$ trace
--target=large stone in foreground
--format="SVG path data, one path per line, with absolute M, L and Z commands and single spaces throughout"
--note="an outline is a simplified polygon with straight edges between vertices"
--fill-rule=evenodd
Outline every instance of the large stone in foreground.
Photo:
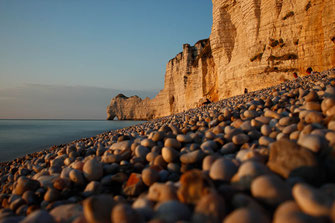
M 317 165 L 317 161 L 313 153 L 291 141 L 283 139 L 272 144 L 270 150 L 269 160 L 267 165 L 272 171 L 278 173 L 286 179 L 292 171 L 298 168 L 303 167 L 312 167 Z
M 184 173 L 181 177 L 180 180 L 181 185 L 178 191 L 178 197 L 180 201 L 184 203 L 195 204 L 204 196 L 210 193 L 210 192 L 213 188 L 212 182 L 210 180 L 206 175 L 199 170 L 194 169 Z

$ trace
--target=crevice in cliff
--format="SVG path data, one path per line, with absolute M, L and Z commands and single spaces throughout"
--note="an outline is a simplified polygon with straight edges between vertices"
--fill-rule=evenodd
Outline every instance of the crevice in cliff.
M 227 11 L 227 9 L 225 8 L 221 8 L 220 11 L 220 18 L 223 22 L 222 33 L 223 33 L 222 37 L 222 41 L 223 43 L 225 52 L 227 57 L 228 63 L 231 61 L 232 57 L 232 53 L 234 49 L 235 45 L 235 41 L 237 33 L 236 28 L 232 21 L 231 16 Z
M 261 12 L 261 0 L 254 0 L 254 8 L 255 6 L 254 10 L 255 16 L 257 20 L 256 38 L 258 37 L 259 33 L 260 26 Z
M 172 94 L 169 99 L 170 110 L 171 114 L 174 113 L 175 105 L 175 98 Z
M 306 4 L 305 8 L 306 13 L 311 7 L 312 5 L 310 0 L 307 5 Z
M 276 6 L 277 18 L 280 14 L 282 9 L 283 1 L 284 0 L 276 0 Z
M 205 46 L 204 44 L 203 47 L 200 52 L 194 60 L 192 64 L 193 67 L 197 67 L 199 63 L 199 60 L 205 58 L 211 57 L 212 55 L 210 43 L 209 39 L 204 39 L 206 40 L 202 40 L 202 44 L 203 43 L 205 42 Z M 195 45 L 196 45 L 200 42 L 198 41 Z

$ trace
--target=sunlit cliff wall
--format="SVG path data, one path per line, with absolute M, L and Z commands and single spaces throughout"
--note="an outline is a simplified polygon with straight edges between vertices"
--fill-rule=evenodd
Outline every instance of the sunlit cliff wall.
M 142 100 L 137 97 L 114 97 L 107 109 L 108 119 L 116 117 L 120 119 L 149 119 L 168 115 L 179 112 L 201 105 L 206 99 L 214 101 L 243 93 L 244 87 L 251 91 L 271 86 L 292 78 L 295 71 L 298 75 L 305 75 L 308 67 L 316 71 L 326 70 L 335 66 L 335 0 L 213 0 L 213 22 L 211 34 L 209 40 L 201 40 L 193 46 L 185 44 L 181 53 L 167 63 L 165 76 L 164 89 L 152 100 L 148 99 Z

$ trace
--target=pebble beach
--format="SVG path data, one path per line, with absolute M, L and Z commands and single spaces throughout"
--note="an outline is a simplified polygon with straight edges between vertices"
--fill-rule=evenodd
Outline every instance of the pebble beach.
M 126 128 L 104 133 L 94 137 L 77 140 L 67 144 L 57 146 L 0 164 L 0 223 L 31 223 L 36 222 L 83 223 L 136 222 L 169 223 L 176 222 L 259 223 L 318 222 L 335 223 L 335 68 L 320 73 L 316 73 L 261 90 L 240 95 L 184 112 Z

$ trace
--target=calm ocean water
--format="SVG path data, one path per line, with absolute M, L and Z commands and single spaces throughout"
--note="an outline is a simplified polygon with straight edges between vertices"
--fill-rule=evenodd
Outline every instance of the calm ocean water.
M 47 148 L 53 145 L 57 145 L 73 141 L 74 140 L 86 137 L 91 137 L 109 130 L 114 130 L 141 123 L 137 121 L 116 121 L 94 120 L 0 120 L 0 162 L 14 159 L 25 155 L 26 154 L 42 150 Z

